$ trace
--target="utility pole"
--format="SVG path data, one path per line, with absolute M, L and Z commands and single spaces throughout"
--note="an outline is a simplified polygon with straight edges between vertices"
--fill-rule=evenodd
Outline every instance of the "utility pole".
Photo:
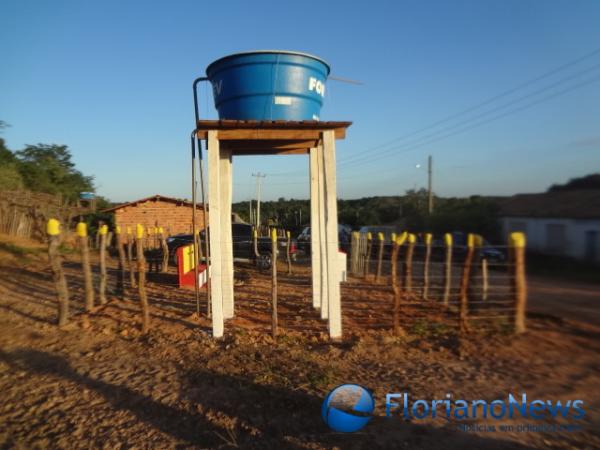
M 257 178 L 257 197 L 256 218 L 256 224 L 257 230 L 260 230 L 260 196 L 261 178 L 265 178 L 267 174 L 262 174 L 259 172 L 255 174 L 253 172 L 252 176 Z
M 431 215 L 433 211 L 433 201 L 432 180 L 432 168 L 433 164 L 432 157 L 430 154 L 428 157 L 428 213 Z

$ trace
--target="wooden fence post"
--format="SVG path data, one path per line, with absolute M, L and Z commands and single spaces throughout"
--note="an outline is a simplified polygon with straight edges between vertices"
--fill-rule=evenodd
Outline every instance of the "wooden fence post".
M 131 228 L 130 226 L 127 226 L 127 255 L 129 270 L 130 284 L 131 288 L 136 287 L 135 272 L 133 260 L 133 246 L 134 240 Z
M 59 251 L 60 243 L 60 224 L 58 220 L 51 218 L 47 224 L 47 232 L 49 239 L 49 243 L 48 250 L 49 260 L 57 293 L 58 311 L 58 325 L 62 326 L 67 324 L 69 316 L 69 296 L 67 284 L 62 265 L 61 256 Z
M 460 310 L 459 312 L 460 328 L 461 333 L 467 332 L 469 328 L 468 321 L 468 294 L 471 270 L 472 263 L 475 249 L 476 237 L 475 235 L 470 233 L 467 239 L 467 250 L 460 287 Z
M 260 255 L 258 251 L 258 246 L 257 242 L 258 238 L 258 231 L 256 227 L 253 227 L 252 235 L 253 241 L 253 247 L 255 256 L 257 259 Z
M 411 294 L 412 290 L 412 278 L 413 268 L 412 264 L 413 262 L 414 248 L 416 241 L 416 236 L 410 232 L 407 237 L 408 244 L 406 253 L 405 258 L 405 279 L 404 283 L 406 292 Z
M 163 227 L 158 227 L 158 233 L 159 237 L 162 251 L 162 256 L 161 273 L 168 273 L 169 257 L 169 251 Z M 197 261 L 198 265 L 200 262 L 200 252 L 201 246 L 199 241 L 198 244 L 199 253 Z M 200 238 L 198 235 L 198 241 Z
M 89 247 L 87 225 L 85 222 L 79 222 L 76 227 L 76 232 L 79 238 L 81 254 L 82 268 L 84 277 L 85 299 L 85 311 L 90 312 L 94 306 L 94 291 L 92 274 L 89 255 Z
M 384 237 L 383 233 L 379 232 L 377 236 L 378 236 L 378 243 L 379 247 L 378 252 L 378 259 L 376 276 L 375 281 L 377 283 L 381 277 L 382 271 L 383 254 L 384 246 Z
M 355 231 L 356 232 L 352 232 L 351 245 L 351 272 L 354 276 L 358 274 L 359 258 L 359 241 L 360 237 L 359 233 Z
M 121 228 L 118 224 L 115 229 L 116 242 L 119 260 L 118 266 L 117 285 L 117 290 L 124 300 L 125 294 L 126 262 L 126 260 L 121 231 Z
M 100 238 L 99 245 L 100 272 L 99 293 L 99 300 L 100 304 L 107 304 L 106 293 L 107 278 L 106 261 L 106 249 L 108 229 L 108 225 L 102 225 L 99 229 L 99 234 Z
M 286 231 L 287 242 L 286 253 L 287 259 L 288 271 L 288 275 L 292 275 L 291 251 L 291 235 L 290 231 Z
M 448 307 L 452 281 L 452 263 L 453 243 L 453 239 L 452 234 L 448 233 L 444 234 L 445 252 L 444 275 L 444 290 L 443 301 L 445 306 Z
M 482 258 L 481 265 L 482 263 L 482 300 L 485 301 L 487 300 L 489 286 L 488 269 L 488 262 L 486 258 Z
M 143 245 L 144 233 L 144 227 L 137 223 L 136 232 L 136 242 L 138 279 L 138 290 L 140 301 L 142 317 L 142 333 L 144 334 L 148 332 L 149 328 L 149 311 L 147 298 L 145 288 L 145 262 Z
M 364 277 L 367 278 L 369 274 L 370 270 L 370 264 L 372 248 L 372 234 L 369 232 L 367 232 L 367 249 L 365 257 L 365 262 Z
M 527 294 L 525 268 L 525 257 L 526 237 L 524 233 L 520 232 L 515 232 L 510 234 L 509 242 L 512 248 L 514 277 L 513 275 L 515 298 L 515 308 L 514 329 L 515 333 L 522 333 L 526 331 L 526 310 Z
M 424 282 L 423 291 L 422 295 L 424 300 L 428 300 L 429 290 L 429 276 L 431 253 L 432 237 L 432 233 L 425 233 L 424 238 L 425 247 L 424 272 Z
M 277 294 L 278 296 L 277 287 L 277 233 L 275 229 L 272 229 L 271 232 L 272 256 L 272 321 L 272 336 L 276 338 L 277 332 L 278 323 L 277 310 Z
M 392 287 L 394 294 L 393 326 L 394 335 L 399 336 L 401 333 L 399 318 L 401 303 L 401 289 L 397 274 L 397 263 L 399 250 L 407 238 L 407 233 L 403 232 L 398 238 L 394 239 L 391 258 L 391 275 Z

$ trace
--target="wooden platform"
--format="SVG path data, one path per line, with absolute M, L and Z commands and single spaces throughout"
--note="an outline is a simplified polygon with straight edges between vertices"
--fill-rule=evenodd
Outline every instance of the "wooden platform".
M 331 121 L 261 121 L 223 120 L 199 120 L 197 124 L 197 136 L 201 139 L 207 139 L 209 130 L 216 130 L 222 149 L 230 150 L 233 155 L 286 154 L 308 154 L 310 149 L 317 147 L 323 131 L 330 130 L 334 131 L 336 139 L 345 139 L 346 130 L 353 122 Z

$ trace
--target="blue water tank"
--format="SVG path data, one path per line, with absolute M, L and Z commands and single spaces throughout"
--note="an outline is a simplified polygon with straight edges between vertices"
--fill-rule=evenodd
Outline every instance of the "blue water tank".
M 233 54 L 216 60 L 207 67 L 206 73 L 212 85 L 215 104 L 220 119 L 249 120 L 319 120 L 325 92 L 325 83 L 330 71 L 329 65 L 318 57 L 303 53 L 288 51 L 266 50 Z

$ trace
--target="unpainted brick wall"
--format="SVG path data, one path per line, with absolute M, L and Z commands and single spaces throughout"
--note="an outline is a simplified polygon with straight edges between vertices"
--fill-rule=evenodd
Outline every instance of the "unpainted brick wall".
M 144 226 L 145 228 L 157 226 L 163 227 L 166 233 L 172 235 L 184 233 L 191 233 L 192 229 L 192 207 L 185 204 L 176 204 L 172 202 L 160 200 L 148 200 L 148 201 L 129 206 L 126 206 L 115 211 L 115 223 L 120 226 L 124 232 L 129 225 L 133 231 L 138 223 Z M 198 230 L 204 229 L 204 212 L 201 207 L 197 207 L 196 216 L 196 221 Z

